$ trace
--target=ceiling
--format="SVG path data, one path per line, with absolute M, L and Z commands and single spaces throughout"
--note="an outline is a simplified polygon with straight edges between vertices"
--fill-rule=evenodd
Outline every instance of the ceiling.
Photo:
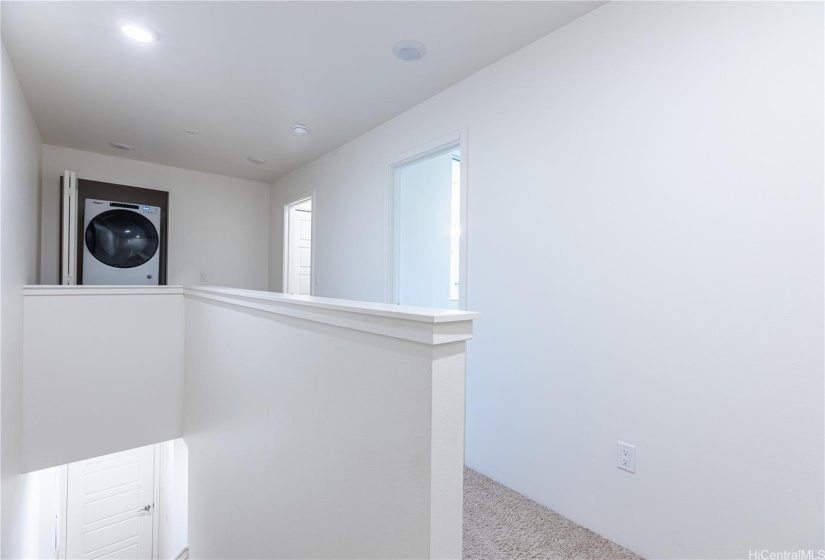
M 269 182 L 343 144 L 509 54 L 598 7 L 605 2 L 304 2 L 74 2 L 2 1 L 2 38 L 45 143 L 207 172 Z M 161 35 L 157 43 L 138 43 L 122 34 L 115 21 L 126 18 L 148 24 Z M 427 56 L 412 63 L 393 57 L 393 45 L 404 38 L 424 42 Z M 305 124 L 311 132 L 299 138 L 292 133 L 293 124 Z M 110 141 L 130 144 L 134 150 L 125 153 L 109 146 Z M 249 163 L 247 157 L 266 159 L 264 164 Z

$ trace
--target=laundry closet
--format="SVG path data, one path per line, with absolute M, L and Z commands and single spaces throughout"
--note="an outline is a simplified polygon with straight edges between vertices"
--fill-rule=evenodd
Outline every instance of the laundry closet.
M 69 285 L 167 285 L 168 212 L 169 192 L 78 178 L 75 172 L 66 171 L 61 179 L 61 254 L 60 275 L 61 283 Z

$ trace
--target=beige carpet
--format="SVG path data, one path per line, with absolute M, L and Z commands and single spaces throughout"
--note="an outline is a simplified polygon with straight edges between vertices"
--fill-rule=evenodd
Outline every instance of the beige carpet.
M 640 557 L 616 544 L 470 469 L 465 468 L 464 493 L 463 559 L 468 560 L 603 560 L 640 560 Z

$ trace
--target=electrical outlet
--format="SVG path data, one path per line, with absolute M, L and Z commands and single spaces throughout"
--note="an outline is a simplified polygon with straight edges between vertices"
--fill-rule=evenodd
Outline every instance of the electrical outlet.
M 203 272 L 201 272 L 200 275 L 200 282 L 202 283 L 206 283 L 207 281 L 207 273 Z
M 635 446 L 619 441 L 617 444 L 617 467 L 632 473 L 635 473 Z

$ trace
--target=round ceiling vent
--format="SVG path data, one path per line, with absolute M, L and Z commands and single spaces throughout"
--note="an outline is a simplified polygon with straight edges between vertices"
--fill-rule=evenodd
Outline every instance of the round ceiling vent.
M 402 61 L 409 62 L 415 61 L 421 59 L 426 53 L 426 48 L 424 44 L 420 42 L 412 40 L 404 40 L 397 43 L 393 48 L 394 55 Z
M 110 142 L 109 145 L 114 148 L 124 151 L 128 151 L 132 150 L 132 146 L 124 143 L 112 142 Z
M 252 163 L 257 164 L 262 164 L 266 162 L 266 160 L 261 158 L 253 157 L 248 157 L 247 160 Z

